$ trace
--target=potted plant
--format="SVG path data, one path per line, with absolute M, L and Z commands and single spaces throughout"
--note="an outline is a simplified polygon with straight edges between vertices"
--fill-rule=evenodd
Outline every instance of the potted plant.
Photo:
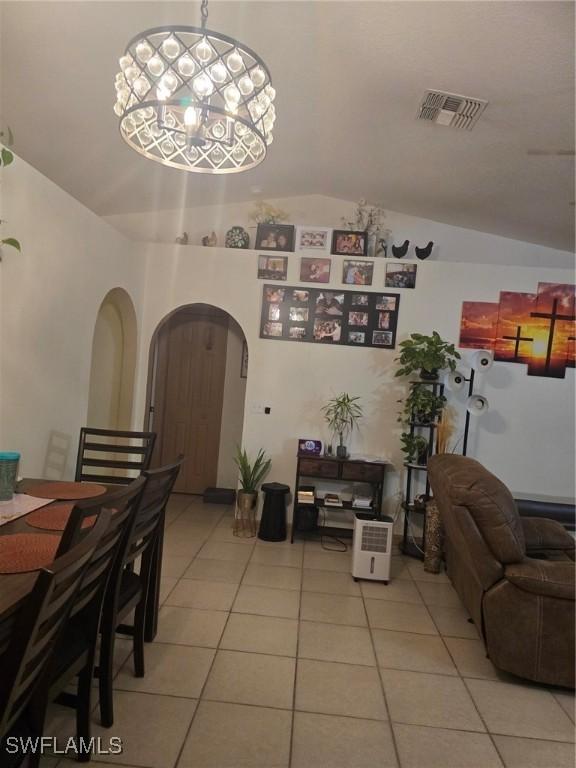
M 428 442 L 422 435 L 413 435 L 404 431 L 401 435 L 402 450 L 406 458 L 406 463 L 414 463 L 425 466 L 427 462 L 428 454 Z
M 333 398 L 322 408 L 326 422 L 333 434 L 339 436 L 339 443 L 337 447 L 337 456 L 340 458 L 346 458 L 348 454 L 344 441 L 345 437 L 356 427 L 359 420 L 363 415 L 363 411 L 362 406 L 357 402 L 361 399 L 357 396 L 351 397 L 347 393 L 343 393 Z
M 409 339 L 400 342 L 400 356 L 396 359 L 401 366 L 395 373 L 396 377 L 409 375 L 414 372 L 419 372 L 421 380 L 434 381 L 438 379 L 438 371 L 444 369 L 456 370 L 456 362 L 461 356 L 455 349 L 454 344 L 444 341 L 437 332 L 433 331 L 432 336 L 415 333 L 411 334 Z
M 404 401 L 400 400 L 397 402 L 404 403 L 403 409 L 398 419 L 402 424 L 406 425 L 412 422 L 421 425 L 427 425 L 435 422 L 438 417 L 440 417 L 447 401 L 445 396 L 441 394 L 436 394 L 430 389 L 425 386 L 420 386 L 416 383 L 411 388 L 409 395 Z
M 271 459 L 267 458 L 264 450 L 260 449 L 255 460 L 251 461 L 246 451 L 238 446 L 234 460 L 239 469 L 241 490 L 237 493 L 237 513 L 235 517 L 234 535 L 243 536 L 252 536 L 256 535 L 255 510 L 258 493 L 258 489 L 271 466 Z

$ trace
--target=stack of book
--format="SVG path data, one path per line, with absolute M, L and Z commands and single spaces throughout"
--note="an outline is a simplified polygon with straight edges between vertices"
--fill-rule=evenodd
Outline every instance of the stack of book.
M 358 508 L 367 509 L 372 508 L 372 497 L 370 496 L 355 495 L 352 502 L 353 506 Z
M 333 506 L 342 507 L 342 501 L 339 495 L 335 493 L 326 493 L 324 497 L 323 502 L 326 506 Z
M 315 504 L 315 486 L 300 486 L 297 496 L 298 504 Z

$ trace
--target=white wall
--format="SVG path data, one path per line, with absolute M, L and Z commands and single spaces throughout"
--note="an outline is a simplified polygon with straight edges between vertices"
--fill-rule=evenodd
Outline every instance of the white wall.
M 236 488 L 238 472 L 234 459 L 236 451 L 236 446 L 242 444 L 242 435 L 244 416 L 244 409 L 247 379 L 240 377 L 244 335 L 241 328 L 234 319 L 230 316 L 227 343 L 226 364 L 219 450 L 217 483 L 219 487 Z
M 142 336 L 143 351 L 159 321 L 175 307 L 198 301 L 221 307 L 238 320 L 246 336 L 250 353 L 250 372 L 247 384 L 243 442 L 253 453 L 263 446 L 274 460 L 270 479 L 294 485 L 296 444 L 299 437 L 328 437 L 319 409 L 329 397 L 342 391 L 361 396 L 366 414 L 361 431 L 352 438 L 352 451 L 386 456 L 400 469 L 402 462 L 398 441 L 397 402 L 405 388 L 394 376 L 396 351 L 284 342 L 258 338 L 263 281 L 256 280 L 257 252 L 150 244 L 146 246 L 147 278 Z M 528 377 L 523 366 L 496 363 L 483 380 L 481 389 L 490 401 L 491 410 L 474 428 L 469 452 L 501 477 L 514 491 L 573 497 L 574 423 L 574 370 L 568 370 L 564 380 Z M 433 328 L 446 338 L 458 340 L 462 300 L 497 301 L 500 290 L 535 291 L 539 281 L 573 282 L 570 270 L 538 269 L 427 261 L 418 265 L 417 289 L 402 291 L 399 319 L 399 341 L 413 331 L 430 332 Z M 398 469 L 390 471 L 386 491 L 391 507 L 400 481 Z M 287 285 L 298 285 L 298 257 L 290 256 Z M 384 283 L 384 260 L 377 260 L 372 291 L 377 291 Z M 333 257 L 332 287 L 341 287 L 341 257 Z M 255 413 L 262 404 L 271 406 L 271 415 Z M 145 368 L 140 366 L 140 377 L 146 377 Z M 143 399 L 136 408 L 143 414 Z M 143 378 L 138 392 L 145 391 Z
M 22 453 L 21 474 L 32 476 L 42 475 L 51 434 L 55 431 L 70 442 L 63 476 L 73 476 L 79 429 L 86 424 L 93 334 L 99 307 L 108 291 L 118 285 L 126 290 L 141 314 L 144 269 L 135 245 L 22 160 L 17 157 L 2 179 L 2 218 L 9 221 L 10 233 L 22 242 L 22 254 L 5 248 L 0 266 L 0 308 L 1 322 L 0 349 L 0 445 L 6 450 L 17 450 Z
M 410 250 L 414 258 L 413 245 L 424 246 L 431 240 L 436 243 L 431 260 L 464 262 L 557 268 L 574 268 L 574 254 L 481 232 L 474 231 L 411 216 L 388 210 L 385 224 L 391 231 L 393 241 L 399 244 L 408 238 L 411 243 Z M 176 237 L 187 231 L 190 244 L 201 244 L 201 237 L 213 231 L 217 233 L 219 246 L 224 246 L 226 231 L 233 225 L 242 225 L 249 231 L 251 247 L 255 241 L 256 227 L 249 217 L 255 203 L 247 202 L 227 205 L 155 211 L 109 216 L 105 219 L 127 237 L 140 242 L 174 243 Z M 356 208 L 355 202 L 319 195 L 306 195 L 268 201 L 290 213 L 290 223 L 340 228 L 342 217 L 351 218 Z

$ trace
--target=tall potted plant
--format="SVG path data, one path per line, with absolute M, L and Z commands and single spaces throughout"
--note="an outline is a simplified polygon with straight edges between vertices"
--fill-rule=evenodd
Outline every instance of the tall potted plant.
M 444 341 L 437 332 L 433 331 L 432 336 L 416 333 L 411 334 L 409 339 L 400 342 L 401 351 L 399 357 L 395 359 L 401 364 L 395 375 L 396 377 L 405 376 L 418 371 L 422 380 L 431 381 L 437 380 L 439 370 L 449 369 L 453 371 L 456 367 L 456 362 L 461 356 L 456 350 L 454 344 Z
M 339 441 L 337 448 L 337 456 L 340 458 L 346 458 L 348 454 L 344 441 L 346 436 L 351 433 L 356 426 L 359 420 L 363 415 L 363 411 L 362 406 L 357 402 L 361 399 L 357 396 L 351 397 L 348 393 L 343 393 L 333 398 L 321 409 L 324 413 L 324 417 L 333 435 L 338 435 Z
M 239 479 L 241 487 L 237 494 L 237 508 L 233 534 L 239 536 L 256 536 L 255 510 L 258 494 L 258 489 L 271 467 L 271 459 L 267 457 L 264 450 L 260 449 L 254 461 L 250 460 L 246 450 L 238 446 L 234 460 L 239 470 Z

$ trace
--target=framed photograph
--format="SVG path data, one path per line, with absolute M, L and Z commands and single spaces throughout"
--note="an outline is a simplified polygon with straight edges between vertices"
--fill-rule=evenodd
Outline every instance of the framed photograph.
M 328 228 L 312 226 L 298 226 L 296 232 L 296 251 L 303 251 L 314 252 L 318 254 L 329 254 L 330 250 L 332 230 Z
M 287 280 L 287 272 L 288 258 L 275 256 L 260 255 L 258 258 L 258 279 L 275 280 Z
M 391 347 L 393 344 L 393 336 L 392 332 L 388 331 L 373 331 L 372 338 L 372 344 L 379 346 L 386 346 Z
M 367 251 L 368 240 L 366 231 L 334 230 L 332 236 L 332 246 L 331 253 L 335 255 L 367 256 Z
M 415 288 L 416 282 L 417 264 L 399 263 L 386 263 L 385 287 L 394 288 Z
M 331 260 L 328 258 L 317 258 L 301 257 L 300 280 L 303 282 L 328 283 L 330 278 Z
M 244 340 L 242 348 L 241 365 L 240 378 L 247 378 L 248 370 L 248 346 L 246 340 Z
M 256 250 L 269 250 L 291 252 L 294 250 L 294 226 L 283 224 L 258 224 L 255 247 Z
M 306 287 L 263 284 L 260 324 L 260 338 L 278 341 L 321 344 L 333 346 L 348 346 L 385 349 L 389 351 L 395 349 L 401 296 L 400 292 L 369 293 L 341 288 L 335 289 L 320 285 Z M 331 260 L 311 259 L 315 263 Z
M 396 296 L 377 295 L 376 300 L 375 309 L 385 311 L 396 311 Z
M 344 260 L 343 265 L 343 271 L 342 282 L 348 285 L 358 285 L 363 286 L 372 284 L 374 266 L 373 262 L 365 261 L 360 261 Z
M 318 315 L 341 316 L 343 315 L 344 298 L 344 293 L 337 294 L 331 291 L 324 291 L 319 293 L 316 299 L 315 314 Z
M 266 301 L 272 303 L 276 303 L 284 301 L 286 289 L 266 286 L 264 295 Z
M 341 337 L 341 329 L 342 325 L 341 320 L 333 319 L 321 319 L 319 318 L 314 320 L 313 334 L 314 340 L 317 341 L 327 343 L 332 343 L 339 342 Z
M 283 324 L 280 322 L 267 322 L 264 324 L 263 335 L 271 337 L 282 337 L 283 329 Z

